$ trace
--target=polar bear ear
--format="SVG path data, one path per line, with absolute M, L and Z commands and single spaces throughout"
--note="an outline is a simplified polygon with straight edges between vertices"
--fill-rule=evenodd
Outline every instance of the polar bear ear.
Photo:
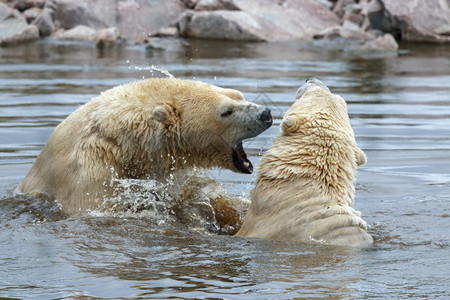
M 282 122 L 281 125 L 282 132 L 285 134 L 288 134 L 296 131 L 299 127 L 299 121 L 298 123 L 295 116 L 287 116 L 285 117 L 284 117 Z
M 367 159 L 365 153 L 358 147 L 356 147 L 355 152 L 356 162 L 359 167 L 367 162 Z
M 175 125 L 180 123 L 181 117 L 177 108 L 169 104 L 162 104 L 164 105 L 159 105 L 154 108 L 152 112 L 153 118 L 157 121 L 168 126 L 170 126 Z
M 169 114 L 165 106 L 163 105 L 159 105 L 154 108 L 152 112 L 154 118 L 159 122 L 165 124 L 167 121 L 169 117 Z

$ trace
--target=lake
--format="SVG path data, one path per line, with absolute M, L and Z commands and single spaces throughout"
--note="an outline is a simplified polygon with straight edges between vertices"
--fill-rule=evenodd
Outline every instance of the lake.
M 319 44 L 304 46 L 294 43 L 241 43 L 213 41 L 168 39 L 157 41 L 153 47 L 131 46 L 99 50 L 89 44 L 49 40 L 0 49 L 0 298 L 55 299 L 119 298 L 148 299 L 186 298 L 245 299 L 329 298 L 334 299 L 449 299 L 450 293 L 450 46 L 436 45 L 402 44 L 398 55 L 367 53 Z M 144 214 L 90 214 L 78 219 L 62 216 L 54 202 L 14 194 L 14 189 L 25 175 L 56 126 L 79 106 L 106 89 L 143 78 L 164 77 L 167 72 L 178 78 L 199 80 L 242 91 L 247 99 L 271 107 L 274 117 L 274 125 L 258 137 L 243 143 L 255 167 L 278 133 L 281 118 L 293 101 L 297 89 L 309 77 L 317 77 L 346 100 L 357 142 L 367 155 L 368 163 L 360 168 L 357 176 L 355 208 L 361 212 L 375 241 L 373 246 L 361 249 L 231 237 L 168 221 L 160 215 Z M 204 170 L 205 174 L 231 195 L 248 200 L 256 176 L 221 170 Z

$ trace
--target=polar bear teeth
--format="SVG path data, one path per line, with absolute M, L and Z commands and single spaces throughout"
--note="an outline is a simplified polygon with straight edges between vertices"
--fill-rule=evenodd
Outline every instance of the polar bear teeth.
M 248 159 L 246 154 L 243 148 L 242 142 L 238 142 L 233 148 L 233 161 L 235 166 L 238 171 L 244 173 L 251 174 L 253 170 L 253 167 L 251 163 Z

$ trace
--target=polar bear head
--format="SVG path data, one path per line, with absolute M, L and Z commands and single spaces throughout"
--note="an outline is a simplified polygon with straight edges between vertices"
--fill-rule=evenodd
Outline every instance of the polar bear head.
M 303 86 L 298 89 L 296 96 L 296 100 L 286 113 L 281 124 L 282 135 L 305 135 L 316 134 L 331 143 L 338 144 L 345 141 L 345 145 L 352 145 L 354 156 L 354 161 L 358 167 L 366 162 L 366 156 L 362 150 L 356 146 L 353 130 L 349 120 L 346 103 L 344 99 L 338 95 L 331 93 L 328 87 L 316 78 L 309 78 Z
M 164 89 L 164 93 L 158 91 L 157 95 L 163 95 L 167 97 L 153 109 L 152 113 L 156 121 L 162 124 L 166 135 L 176 142 L 171 147 L 177 150 L 174 156 L 186 158 L 186 162 L 201 167 L 220 167 L 243 173 L 252 173 L 253 167 L 244 150 L 242 141 L 258 135 L 272 125 L 272 118 L 270 110 L 264 106 L 253 103 L 245 100 L 241 92 L 236 90 L 223 88 L 197 81 L 193 81 L 173 79 L 166 79 L 158 84 Z

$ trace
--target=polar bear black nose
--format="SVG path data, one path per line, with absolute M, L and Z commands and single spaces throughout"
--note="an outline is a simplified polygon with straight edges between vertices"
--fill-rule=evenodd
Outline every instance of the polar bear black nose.
M 272 124 L 272 119 L 271 110 L 267 108 L 261 113 L 260 117 L 260 121 L 265 123 L 269 123 Z

